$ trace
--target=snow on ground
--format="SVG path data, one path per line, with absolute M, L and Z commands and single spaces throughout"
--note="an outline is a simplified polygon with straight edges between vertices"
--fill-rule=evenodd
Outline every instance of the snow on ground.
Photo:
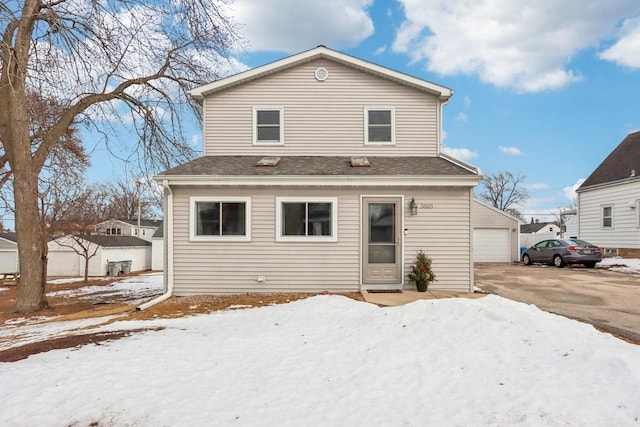
M 62 336 L 71 333 L 76 333 L 87 328 L 107 322 L 118 316 L 104 316 L 77 320 L 63 321 L 55 321 L 55 318 L 47 317 L 21 318 L 10 320 L 4 323 L 0 329 L 0 351 L 10 348 Z M 82 299 L 90 300 L 95 304 L 107 303 L 115 301 L 134 305 L 151 298 L 162 293 L 163 273 L 152 273 L 127 278 L 110 284 L 98 286 L 88 286 L 80 288 L 46 293 L 50 296 L 72 295 Z
M 622 273 L 635 274 L 640 274 L 640 259 L 634 258 L 636 259 L 615 257 L 613 258 L 606 258 L 597 264 L 598 267 L 611 269 L 609 270 Z
M 206 315 L 148 321 L 121 321 L 102 327 L 103 331 L 165 326 L 161 331 L 138 333 L 116 341 L 42 353 L 14 363 L 0 363 L 0 426 L 44 425 L 57 426 L 98 424 L 147 426 L 164 425 L 277 425 L 281 426 L 318 425 L 434 425 L 621 426 L 640 425 L 640 347 L 599 332 L 592 326 L 542 311 L 535 307 L 491 295 L 478 299 L 449 299 L 421 301 L 398 307 L 383 308 L 339 296 L 318 296 L 282 305 L 216 312 Z
M 129 304 L 138 304 L 140 301 L 162 293 L 163 285 L 163 273 L 152 273 L 150 274 L 135 276 L 105 285 L 91 286 L 87 286 L 79 288 L 52 292 L 47 293 L 48 296 L 73 296 L 82 299 L 89 299 L 97 303 L 107 302 L 115 297 L 122 298 L 127 298 Z
M 66 278 L 61 278 L 57 279 L 47 280 L 47 283 L 53 285 L 71 283 L 75 283 L 84 281 L 84 277 L 70 277 Z M 110 280 L 113 278 L 111 277 L 90 277 L 90 280 Z

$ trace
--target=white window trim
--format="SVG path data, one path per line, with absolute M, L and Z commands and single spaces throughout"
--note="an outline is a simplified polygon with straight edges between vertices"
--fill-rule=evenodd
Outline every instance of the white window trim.
M 257 145 L 261 146 L 265 145 L 270 146 L 284 146 L 284 108 L 280 106 L 262 106 L 260 107 L 253 107 L 253 145 Z M 258 141 L 257 122 L 257 115 L 258 111 L 266 111 L 264 110 L 272 111 L 276 110 L 280 112 L 280 128 L 279 141 Z
M 395 145 L 396 141 L 395 136 L 395 107 L 383 106 L 368 106 L 364 108 L 364 144 L 378 146 L 382 145 L 390 146 Z M 369 126 L 368 113 L 371 110 L 387 110 L 391 112 L 391 141 L 379 142 L 373 141 L 369 141 L 369 134 L 368 130 Z
M 336 197 L 276 197 L 276 225 L 275 236 L 276 242 L 338 242 L 338 201 Z M 332 232 L 330 236 L 282 236 L 282 205 L 287 202 L 324 203 L 332 203 L 332 209 L 331 218 L 332 224 Z
M 615 224 L 614 221 L 614 214 L 615 210 L 614 205 L 610 204 L 605 204 L 607 205 L 601 205 L 600 212 L 600 228 L 605 230 L 609 230 L 614 229 Z M 604 209 L 607 208 L 611 208 L 611 226 L 604 226 Z
M 189 241 L 242 242 L 247 242 L 251 241 L 251 197 L 212 196 L 194 196 L 189 199 Z M 234 203 L 241 202 L 245 202 L 245 230 L 246 234 L 243 236 L 221 236 L 205 235 L 201 236 L 196 234 L 196 202 L 229 202 Z
M 636 207 L 635 211 L 636 217 L 636 226 L 639 227 L 640 227 L 640 199 L 639 199 L 637 200 L 636 201 Z

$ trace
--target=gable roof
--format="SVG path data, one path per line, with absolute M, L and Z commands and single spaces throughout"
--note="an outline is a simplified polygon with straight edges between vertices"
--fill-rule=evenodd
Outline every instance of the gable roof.
M 134 236 L 124 236 L 102 235 L 85 235 L 80 237 L 84 238 L 83 239 L 100 246 L 105 247 L 131 247 L 150 246 L 151 242 L 145 240 Z
M 522 224 L 520 227 L 520 233 L 526 234 L 535 233 L 547 226 L 552 225 L 557 227 L 557 224 L 550 222 L 544 222 L 544 223 Z
M 315 48 L 248 70 L 203 86 L 192 89 L 189 93 L 200 103 L 206 95 L 253 80 L 318 59 L 327 59 L 404 85 L 436 95 L 442 100 L 448 100 L 453 94 L 453 90 L 443 86 L 378 65 L 325 47 L 321 45 Z
M 141 226 L 144 227 L 161 227 L 162 225 L 162 220 L 154 219 L 141 219 Z M 137 223 L 137 219 L 120 219 L 120 221 L 124 222 L 130 225 L 137 226 L 138 222 Z
M 392 185 L 408 179 L 418 185 L 426 185 L 429 179 L 455 181 L 463 185 L 476 185 L 481 176 L 479 170 L 468 165 L 443 157 L 367 157 L 371 166 L 365 167 L 352 167 L 350 157 L 332 156 L 281 156 L 276 166 L 256 166 L 264 156 L 203 156 L 188 163 L 180 165 L 155 177 L 157 180 L 170 179 L 176 183 L 190 180 L 199 181 L 209 179 L 217 183 L 226 182 L 235 185 L 274 185 L 281 182 L 291 186 L 291 180 L 300 185 L 320 182 L 326 185 L 328 180 L 335 185 L 355 185 L 368 179 L 378 181 L 386 179 L 386 183 Z
M 161 226 L 156 229 L 152 237 L 153 238 L 163 238 L 164 236 L 164 231 L 163 233 L 164 227 Z
M 515 221 L 519 224 L 521 224 L 522 220 L 506 212 L 481 201 L 478 199 L 474 197 L 474 203 L 487 208 L 493 211 L 498 214 Z
M 0 233 L 0 238 L 4 239 L 11 242 L 17 243 L 17 236 L 15 232 L 4 232 Z
M 640 179 L 640 132 L 636 132 L 629 135 L 616 147 L 584 182 L 576 191 L 582 191 L 591 187 L 602 185 L 615 182 Z

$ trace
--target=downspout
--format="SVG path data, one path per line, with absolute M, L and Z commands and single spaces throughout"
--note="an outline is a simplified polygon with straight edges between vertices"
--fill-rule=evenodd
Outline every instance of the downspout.
M 156 298 L 136 307 L 136 310 L 141 311 L 146 309 L 156 304 L 166 300 L 172 295 L 174 282 L 173 281 L 173 215 L 173 194 L 168 182 L 166 179 L 162 181 L 166 196 L 165 219 L 163 222 L 164 233 L 164 252 L 165 256 L 164 261 L 164 281 L 167 285 L 164 293 Z

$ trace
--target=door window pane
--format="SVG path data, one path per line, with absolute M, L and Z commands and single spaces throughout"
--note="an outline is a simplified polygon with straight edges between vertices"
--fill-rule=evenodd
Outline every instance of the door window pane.
M 370 244 L 368 252 L 368 261 L 370 264 L 385 263 L 393 264 L 395 261 L 396 250 L 395 245 L 380 245 Z
M 370 230 L 369 237 L 369 243 L 395 243 L 395 204 L 391 203 L 369 203 L 369 226 Z

